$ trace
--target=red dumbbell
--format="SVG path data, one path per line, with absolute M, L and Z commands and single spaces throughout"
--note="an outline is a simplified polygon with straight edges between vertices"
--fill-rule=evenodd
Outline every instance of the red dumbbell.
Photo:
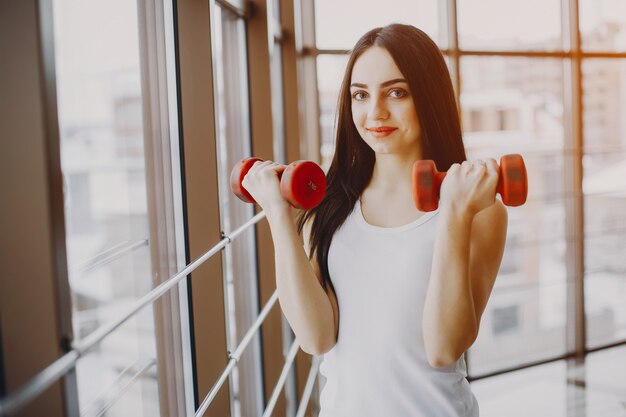
M 315 163 L 311 161 L 299 160 L 285 166 L 278 173 L 280 180 L 280 190 L 282 197 L 290 203 L 295 208 L 307 210 L 317 206 L 321 202 L 324 197 L 326 189 L 326 179 L 325 174 L 321 168 Z M 252 203 L 256 203 L 252 196 L 248 193 L 242 185 L 243 179 L 249 170 L 256 161 L 264 161 L 259 158 L 252 157 L 241 160 L 233 167 L 230 178 L 230 185 L 232 192 L 244 202 Z
M 525 203 L 528 190 L 526 169 L 522 156 L 518 154 L 510 154 L 501 156 L 499 170 L 499 180 L 496 192 L 502 196 L 503 203 L 508 206 L 519 206 Z M 434 161 L 430 160 L 417 160 L 413 166 L 413 191 L 415 206 L 421 211 L 433 211 L 437 209 L 439 200 L 441 184 L 446 175 L 446 172 L 438 172 Z

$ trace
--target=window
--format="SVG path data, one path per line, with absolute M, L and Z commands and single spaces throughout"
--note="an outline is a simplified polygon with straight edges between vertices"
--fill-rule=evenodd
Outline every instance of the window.
M 575 318 L 567 313 L 575 303 L 575 290 L 583 282 L 575 274 L 577 248 L 584 248 L 587 347 L 597 347 L 626 340 L 626 312 L 623 301 L 626 289 L 624 257 L 615 252 L 625 247 L 626 175 L 621 169 L 626 156 L 626 137 L 623 117 L 626 89 L 624 58 L 610 53 L 626 51 L 624 2 L 580 0 L 579 8 L 582 43 L 582 92 L 572 80 L 579 57 L 565 46 L 572 37 L 568 29 L 576 30 L 578 22 L 567 22 L 569 2 L 534 0 L 530 2 L 456 0 L 457 28 L 449 27 L 444 5 L 436 9 L 417 4 L 418 12 L 412 12 L 394 2 L 373 10 L 363 5 L 333 15 L 336 5 L 322 1 L 316 2 L 317 41 L 314 49 L 318 67 L 318 88 L 320 107 L 321 150 L 328 165 L 332 157 L 338 88 L 347 60 L 346 52 L 365 31 L 398 19 L 424 29 L 438 42 L 451 65 L 451 79 L 460 78 L 459 101 L 468 159 L 498 157 L 508 153 L 522 153 L 529 175 L 529 196 L 525 206 L 509 209 L 509 225 L 504 259 L 484 317 L 491 325 L 485 326 L 469 353 L 470 375 L 475 376 L 569 353 L 573 350 L 565 331 L 583 331 L 580 322 L 574 330 Z M 583 128 L 583 201 L 574 179 L 580 164 L 576 129 L 581 117 Z M 529 343 L 512 346 L 507 336 L 509 328 L 516 328 Z M 584 230 L 578 230 L 572 218 L 582 200 L 584 205 Z M 587 51 L 598 51 L 607 54 L 603 59 L 587 55 Z M 352 22 L 343 17 L 367 15 Z M 578 114 L 577 99 L 582 101 L 583 114 Z M 435 15 L 440 16 L 439 24 L 433 26 Z M 448 39 L 446 34 L 456 34 L 458 39 Z
M 517 331 L 520 327 L 519 312 L 519 305 L 512 305 L 510 306 L 495 308 L 492 311 L 492 332 L 495 337 L 498 337 L 502 335 Z
M 513 0 L 457 0 L 459 45 L 463 50 L 550 50 L 561 49 L 561 19 L 560 0 L 533 0 L 521 2 Z
M 149 226 L 143 120 L 144 97 L 142 93 L 137 3 L 121 1 L 99 3 L 68 0 L 54 0 L 54 17 L 57 87 L 62 166 L 64 181 L 67 252 L 73 312 L 74 340 L 81 340 L 106 323 L 118 318 L 132 303 L 152 289 L 152 264 Z M 81 415 L 136 416 L 160 415 L 155 324 L 152 306 L 148 306 L 104 339 L 99 345 L 80 360 L 76 366 L 78 392 Z
M 587 51 L 626 51 L 626 3 L 618 0 L 579 0 L 580 18 L 580 27 L 583 49 Z
M 395 22 L 412 24 L 420 28 L 441 45 L 445 45 L 444 32 L 441 31 L 439 22 L 443 21 L 445 9 L 440 2 L 433 0 L 389 0 L 384 3 L 384 7 L 379 3 L 372 3 L 355 0 L 343 1 L 315 0 L 315 19 L 316 41 L 317 47 L 321 49 L 350 49 L 365 32 L 376 27 Z
M 590 348 L 617 342 L 626 338 L 626 308 L 623 301 L 626 294 L 626 263 L 622 252 L 626 245 L 626 152 L 626 124 L 623 117 L 626 106 L 626 60 L 588 59 L 583 66 L 583 99 L 585 103 L 606 103 L 605 107 L 584 106 L 584 125 L 585 139 L 583 190 L 585 197 L 585 302 L 588 334 L 587 343 Z M 599 85 L 607 85 L 606 89 L 593 88 Z

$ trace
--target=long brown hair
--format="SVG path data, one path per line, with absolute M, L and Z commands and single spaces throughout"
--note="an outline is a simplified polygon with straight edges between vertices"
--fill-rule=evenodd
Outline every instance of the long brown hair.
M 434 160 L 439 171 L 445 171 L 454 163 L 460 163 L 466 159 L 462 138 L 461 126 L 450 76 L 443 56 L 437 45 L 422 31 L 410 25 L 392 24 L 368 32 L 359 39 L 352 51 L 347 64 L 338 100 L 338 113 L 334 156 L 327 174 L 327 192 L 321 204 L 314 208 L 300 213 L 297 224 L 299 234 L 309 218 L 313 217 L 310 238 L 310 257 L 316 252 L 322 275 L 322 284 L 325 290 L 328 284 L 332 285 L 328 269 L 328 252 L 333 235 L 352 211 L 357 200 L 371 179 L 375 160 L 375 153 L 360 136 L 352 120 L 350 85 L 354 63 L 363 52 L 374 45 L 387 49 L 409 85 L 420 125 L 422 158 Z

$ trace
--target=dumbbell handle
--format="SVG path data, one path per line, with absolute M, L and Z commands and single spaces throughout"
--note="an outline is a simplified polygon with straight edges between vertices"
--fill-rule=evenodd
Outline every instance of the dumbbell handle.
M 318 205 L 324 197 L 326 188 L 326 180 L 325 175 L 321 168 L 316 164 L 310 161 L 299 160 L 287 165 L 281 165 L 276 171 L 279 179 L 281 196 L 287 200 L 293 207 L 305 209 L 310 209 Z M 242 185 L 243 179 L 253 164 L 263 159 L 254 157 L 241 160 L 232 170 L 230 178 L 230 185 L 232 192 L 242 200 L 249 203 L 257 203 L 254 199 Z
M 434 175 L 433 179 L 435 182 L 435 186 L 438 191 L 438 195 L 442 183 L 447 174 L 447 172 L 436 172 Z M 497 193 L 502 195 L 503 189 L 502 172 L 500 167 L 499 170 L 499 178 L 496 190 L 496 194 Z
M 522 156 L 518 154 L 510 154 L 502 157 L 498 168 L 499 180 L 495 191 L 502 196 L 502 200 L 505 205 L 512 206 L 518 206 L 525 203 L 527 195 L 527 177 L 525 165 Z M 413 167 L 414 195 L 415 204 L 418 209 L 424 211 L 432 211 L 437 209 L 439 201 L 441 185 L 447 173 L 437 171 L 434 161 L 430 160 L 422 160 L 415 163 Z
M 243 181 L 243 179 L 249 170 L 256 161 L 260 161 L 263 162 L 264 160 L 260 158 L 253 157 L 242 160 L 237 167 L 246 165 L 244 169 L 234 169 L 231 174 L 230 181 L 232 190 L 237 190 L 238 193 L 243 195 L 250 203 L 257 203 L 254 199 L 244 187 L 240 185 Z M 281 180 L 287 166 L 282 164 L 276 171 L 277 172 L 279 181 Z M 284 187 L 281 181 L 281 188 Z

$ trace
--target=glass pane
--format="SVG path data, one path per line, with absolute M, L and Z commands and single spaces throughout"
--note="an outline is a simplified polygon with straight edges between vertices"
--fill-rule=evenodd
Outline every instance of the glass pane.
M 562 49 L 561 26 L 561 12 L 559 0 L 529 0 L 521 2 L 516 0 L 458 0 L 458 27 L 459 45 L 462 50 L 557 50 Z
M 585 316 L 587 329 L 587 347 L 591 348 L 626 340 L 626 302 L 626 272 L 623 259 L 623 249 L 626 245 L 626 235 L 620 236 L 621 251 L 620 255 L 622 259 L 621 271 L 610 268 L 604 270 L 585 274 Z M 593 243 L 586 240 L 585 244 Z M 617 252 L 613 249 L 612 253 Z
M 563 64 L 561 60 L 553 59 L 492 57 L 463 57 L 461 61 L 462 92 L 461 102 L 465 143 L 469 149 L 477 148 L 510 147 L 535 151 L 553 150 L 559 152 L 563 149 Z
M 588 354 L 585 358 L 585 363 L 586 375 L 585 373 L 587 395 L 586 402 L 587 416 L 618 416 L 624 413 L 624 398 L 623 393 L 626 392 L 626 359 L 626 346 L 622 345 L 614 348 L 606 349 Z
M 497 160 L 504 154 L 519 153 L 524 157 L 528 175 L 529 193 L 526 205 L 508 208 L 509 222 L 504 257 L 494 289 L 482 319 L 479 337 L 470 350 L 470 375 L 478 375 L 506 367 L 519 365 L 565 352 L 566 301 L 566 273 L 565 254 L 568 238 L 565 233 L 565 203 L 569 197 L 564 194 L 563 180 L 564 164 L 572 164 L 572 157 L 563 152 L 563 66 L 560 60 L 551 59 L 466 57 L 461 59 L 461 104 L 465 141 L 468 159 L 491 157 Z M 521 339 L 531 341 L 519 344 Z
M 325 170 L 329 167 L 334 151 L 335 125 L 338 97 L 340 87 L 347 63 L 348 59 L 348 55 L 321 55 L 317 57 L 317 70 L 320 118 L 321 148 L 322 166 Z
M 393 23 L 402 23 L 414 25 L 428 34 L 440 47 L 444 48 L 446 43 L 442 36 L 445 32 L 445 26 L 439 24 L 444 21 L 445 3 L 434 0 L 388 0 L 384 2 L 384 6 L 380 3 L 372 1 L 346 0 L 341 1 L 325 0 L 315 0 L 316 43 L 319 49 L 351 49 L 360 37 L 371 29 Z M 440 25 L 444 30 L 440 32 Z
M 589 51 L 601 51 L 605 52 L 620 51 L 626 51 L 626 3 L 622 0 L 579 0 L 580 27 L 581 35 L 582 49 Z
M 626 372 L 625 345 L 588 354 L 582 364 L 577 364 L 574 360 L 553 362 L 471 382 L 472 389 L 480 405 L 480 417 L 498 417 L 503 416 L 512 417 L 545 416 L 556 417 L 619 416 L 623 415 L 623 394 L 626 389 L 626 380 L 623 376 Z
M 587 273 L 599 273 L 623 277 L 626 278 L 626 259 L 623 255 L 626 247 L 626 229 L 623 226 L 612 229 L 607 229 L 591 234 L 586 234 L 585 239 L 585 269 Z M 622 209 L 625 207 L 622 203 Z
M 623 301 L 626 299 L 626 259 L 623 255 L 626 247 L 626 166 L 626 152 L 611 155 L 603 154 L 585 155 L 584 181 L 583 186 L 585 194 L 585 277 L 585 309 L 587 325 L 587 346 L 591 348 L 620 341 L 626 339 L 626 307 Z M 587 164 L 595 168 L 587 169 Z
M 585 276 L 587 335 L 587 347 L 594 347 L 626 339 L 626 311 L 623 306 L 626 293 L 626 263 L 623 256 L 626 245 L 626 126 L 623 115 L 626 108 L 626 59 L 588 59 L 583 62 L 584 146 L 583 166 L 584 220 Z M 596 9 L 596 15 L 603 16 L 607 10 L 616 10 L 619 6 L 610 2 L 601 2 L 602 8 Z M 603 24 L 611 20 L 604 19 Z
M 604 151 L 609 155 L 617 148 L 626 151 L 626 124 L 624 116 L 626 112 L 626 59 L 585 59 L 582 66 L 583 76 L 583 102 L 584 142 L 586 152 Z
M 62 167 L 64 180 L 67 250 L 73 309 L 74 338 L 79 340 L 110 320 L 117 317 L 132 303 L 151 289 L 151 263 L 148 228 L 145 168 L 143 141 L 141 81 L 140 77 L 137 3 L 119 0 L 111 2 L 84 2 L 73 0 L 54 0 L 54 15 L 57 82 Z M 77 364 L 79 404 L 83 414 L 98 415 L 106 411 L 106 416 L 159 415 L 155 359 L 156 355 L 153 315 L 150 307 L 103 340 L 102 344 Z
M 572 404 L 571 391 L 568 381 L 568 367 L 566 361 L 558 361 L 502 374 L 471 382 L 472 391 L 475 395 L 480 406 L 480 417 L 526 417 L 531 416 L 570 417 L 577 414 L 568 413 L 568 404 Z
M 547 268 L 539 267 L 529 267 L 527 271 L 521 271 L 519 278 L 514 278 L 516 282 L 510 284 L 499 276 L 490 299 L 484 312 L 478 337 L 468 352 L 469 372 L 472 377 L 495 371 L 561 355 L 566 352 L 566 298 L 568 287 L 573 285 L 566 281 L 565 268 L 560 271 L 551 271 Z M 543 250 L 558 251 L 559 249 L 546 246 L 522 251 L 527 259 L 532 259 L 533 253 L 539 253 Z M 550 264 L 549 256 L 544 256 L 544 265 Z
M 626 151 L 622 152 L 585 154 L 583 160 L 583 190 L 585 197 L 585 237 L 591 237 L 605 235 L 609 236 L 626 230 Z M 587 259 L 586 263 L 595 263 L 595 259 Z

